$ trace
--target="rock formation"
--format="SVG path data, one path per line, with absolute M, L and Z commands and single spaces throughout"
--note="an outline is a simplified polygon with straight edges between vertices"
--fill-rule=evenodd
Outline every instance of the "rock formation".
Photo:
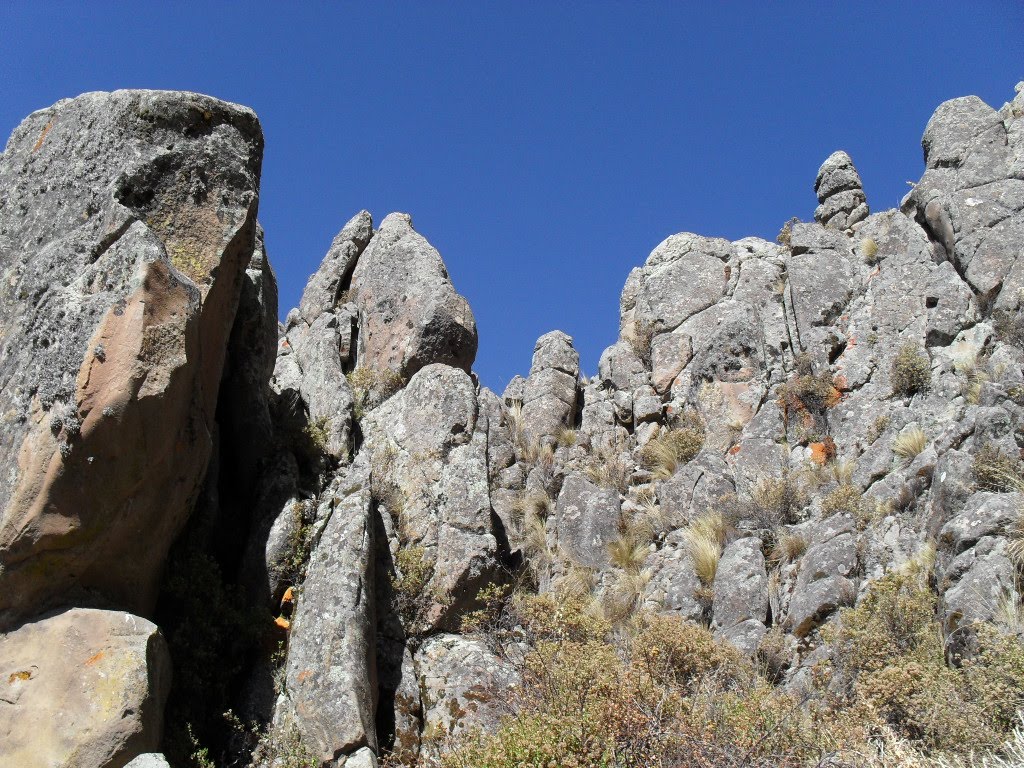
M 665 239 L 627 278 L 620 302 L 620 333 L 588 380 L 568 334 L 554 330 L 537 340 L 530 371 L 497 396 L 475 378 L 476 324 L 437 252 L 404 214 L 357 213 L 341 228 L 295 308 L 279 323 L 275 280 L 256 219 L 263 136 L 252 111 L 194 94 L 138 91 L 88 94 L 33 114 L 16 129 L 0 159 L 0 329 L 0 457 L 0 720 L 0 763 L 113 768 L 175 764 L 205 745 L 216 763 L 272 765 L 282 746 L 325 766 L 374 767 L 382 755 L 434 758 L 475 727 L 494 728 L 521 679 L 511 657 L 529 644 L 515 629 L 500 644 L 479 629 L 478 618 L 497 592 L 517 583 L 555 594 L 572 582 L 610 617 L 646 610 L 700 623 L 750 657 L 774 641 L 779 684 L 797 689 L 830 650 L 821 630 L 862 599 L 871 580 L 935 549 L 931 567 L 945 632 L 967 649 L 974 620 L 997 621 L 1000 602 L 1020 603 L 1012 530 L 1022 500 L 1005 478 L 1020 471 L 1024 401 L 1024 91 L 999 111 L 970 96 L 940 105 L 924 131 L 925 173 L 898 210 L 869 214 L 860 178 L 846 152 L 830 155 L 817 175 L 814 223 L 792 222 L 775 243 L 752 237 L 733 242 L 683 232 Z M 242 727 L 219 723 L 229 707 Z M 714 550 L 710 568 L 693 543 Z

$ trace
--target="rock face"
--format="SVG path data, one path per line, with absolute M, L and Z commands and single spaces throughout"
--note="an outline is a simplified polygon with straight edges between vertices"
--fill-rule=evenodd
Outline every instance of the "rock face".
M 796 689 L 831 652 L 824 629 L 862 598 L 870 581 L 915 560 L 936 585 L 940 619 L 960 652 L 969 652 L 975 620 L 1000 621 L 1001 606 L 1020 604 L 1013 540 L 1021 499 L 1006 474 L 1020 473 L 1024 403 L 1024 333 L 1019 316 L 1024 288 L 1024 87 L 999 111 L 972 97 L 941 104 L 924 131 L 925 174 L 898 210 L 869 214 L 858 172 L 843 151 L 827 158 L 813 186 L 819 203 L 813 223 L 791 222 L 777 243 L 672 234 L 628 275 L 620 300 L 620 331 L 588 381 L 569 335 L 557 330 L 538 338 L 530 370 L 497 397 L 471 374 L 478 340 L 473 315 L 451 281 L 440 255 L 399 212 L 379 222 L 362 210 L 342 226 L 295 308 L 278 324 L 276 284 L 255 218 L 262 144 L 252 112 L 196 95 L 138 91 L 87 95 L 29 116 L 0 155 L 0 261 L 5 277 L 0 313 L 0 449 L 7 460 L 0 490 L 0 763 L 139 768 L 176 761 L 162 728 L 184 730 L 162 633 L 145 617 L 168 615 L 171 653 L 190 632 L 211 643 L 208 691 L 266 730 L 256 744 L 234 732 L 214 745 L 238 764 L 288 750 L 330 766 L 376 766 L 385 755 L 430 761 L 473 728 L 493 729 L 521 687 L 522 627 L 482 632 L 478 611 L 510 585 L 581 593 L 614 622 L 644 609 L 702 623 L 749 656 L 774 642 L 779 683 Z M 192 515 L 178 544 L 219 591 L 218 608 L 238 607 L 249 645 L 152 609 L 169 548 Z
M 0 450 L 5 470 L 0 479 L 0 624 L 7 624 L 84 589 L 111 604 L 144 614 L 152 609 L 164 555 L 191 510 L 211 452 L 211 434 L 225 354 L 246 268 L 254 251 L 262 143 L 260 126 L 251 110 L 198 95 L 140 91 L 88 94 L 35 113 L 15 130 L 0 160 L 0 255 L 5 287 L 0 312 L 0 408 L 5 415 Z
M 136 755 L 156 750 L 160 742 L 164 704 L 172 678 L 165 642 L 154 623 L 122 612 L 75 608 L 25 624 L 0 638 L 0 668 L 4 689 L 0 702 L 0 733 L 4 747 L 0 748 L 5 764 L 21 766 L 56 766 L 62 768 L 97 768 L 123 765 Z

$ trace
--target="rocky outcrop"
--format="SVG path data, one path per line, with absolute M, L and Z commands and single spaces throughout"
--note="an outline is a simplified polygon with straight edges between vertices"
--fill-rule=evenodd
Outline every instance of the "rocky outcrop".
M 672 234 L 628 275 L 620 300 L 620 332 L 587 380 L 570 336 L 557 330 L 538 338 L 529 372 L 496 396 L 472 375 L 477 339 L 472 312 L 453 286 L 440 255 L 401 213 L 374 222 L 363 210 L 342 226 L 295 308 L 278 324 L 276 284 L 255 218 L 261 145 L 258 123 L 250 111 L 193 94 L 130 92 L 87 95 L 34 114 L 16 131 L 0 161 L 0 259 L 6 280 L 0 314 L 0 447 L 9 467 L 0 482 L 0 730 L 0 760 L 109 768 L 174 762 L 173 742 L 160 739 L 170 664 L 156 614 L 178 654 L 190 630 L 201 635 L 213 700 L 264 729 L 223 734 L 216 746 L 233 760 L 273 760 L 275 747 L 335 766 L 375 766 L 385 754 L 432 761 L 473 728 L 493 729 L 525 683 L 516 664 L 532 640 L 493 608 L 510 585 L 582 598 L 614 623 L 646 610 L 705 624 L 747 656 L 773 645 L 773 676 L 797 690 L 830 651 L 827 628 L 861 600 L 871 580 L 913 562 L 930 577 L 952 653 L 969 653 L 976 620 L 996 622 L 1020 601 L 1016 558 L 1024 403 L 1024 334 L 1020 326 L 1024 101 L 995 110 L 973 97 L 942 104 L 924 131 L 925 174 L 898 210 L 871 214 L 850 156 L 830 155 L 815 180 L 815 222 L 788 224 L 777 242 Z M 217 609 L 239 608 L 234 624 L 197 629 L 181 604 L 152 611 L 168 549 L 191 515 L 176 561 L 194 566 Z M 182 573 L 170 573 L 164 602 L 182 599 Z M 189 733 L 175 697 L 172 689 L 168 724 Z M 181 668 L 199 698 L 207 682 Z

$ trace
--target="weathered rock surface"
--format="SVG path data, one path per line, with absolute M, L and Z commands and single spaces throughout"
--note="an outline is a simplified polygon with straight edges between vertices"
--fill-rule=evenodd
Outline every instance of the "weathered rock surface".
M 0 480 L 0 625 L 85 590 L 139 614 L 151 610 L 165 553 L 190 512 L 206 468 L 224 358 L 247 266 L 254 252 L 262 135 L 253 111 L 199 95 L 152 91 L 87 94 L 35 113 L 15 130 L 0 160 L 0 262 L 5 286 L 0 311 L 0 409 L 5 415 L 0 457 L 6 469 Z
M 125 612 L 75 608 L 24 624 L 14 631 L 0 637 L 0 763 L 11 766 L 69 768 L 119 768 L 143 753 L 152 752 L 159 747 L 163 725 L 163 707 L 172 678 L 166 645 L 155 624 Z

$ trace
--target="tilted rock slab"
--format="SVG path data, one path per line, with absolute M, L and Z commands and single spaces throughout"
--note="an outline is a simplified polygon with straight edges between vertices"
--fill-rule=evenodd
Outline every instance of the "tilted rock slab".
M 188 515 L 207 465 L 223 361 L 246 268 L 253 253 L 263 138 L 253 111 L 195 94 L 147 91 L 87 94 L 32 114 L 15 130 L 0 160 L 0 267 L 4 279 L 0 306 L 0 412 L 4 417 L 0 448 L 0 627 L 83 590 L 104 601 L 143 614 L 151 611 L 166 550 Z

